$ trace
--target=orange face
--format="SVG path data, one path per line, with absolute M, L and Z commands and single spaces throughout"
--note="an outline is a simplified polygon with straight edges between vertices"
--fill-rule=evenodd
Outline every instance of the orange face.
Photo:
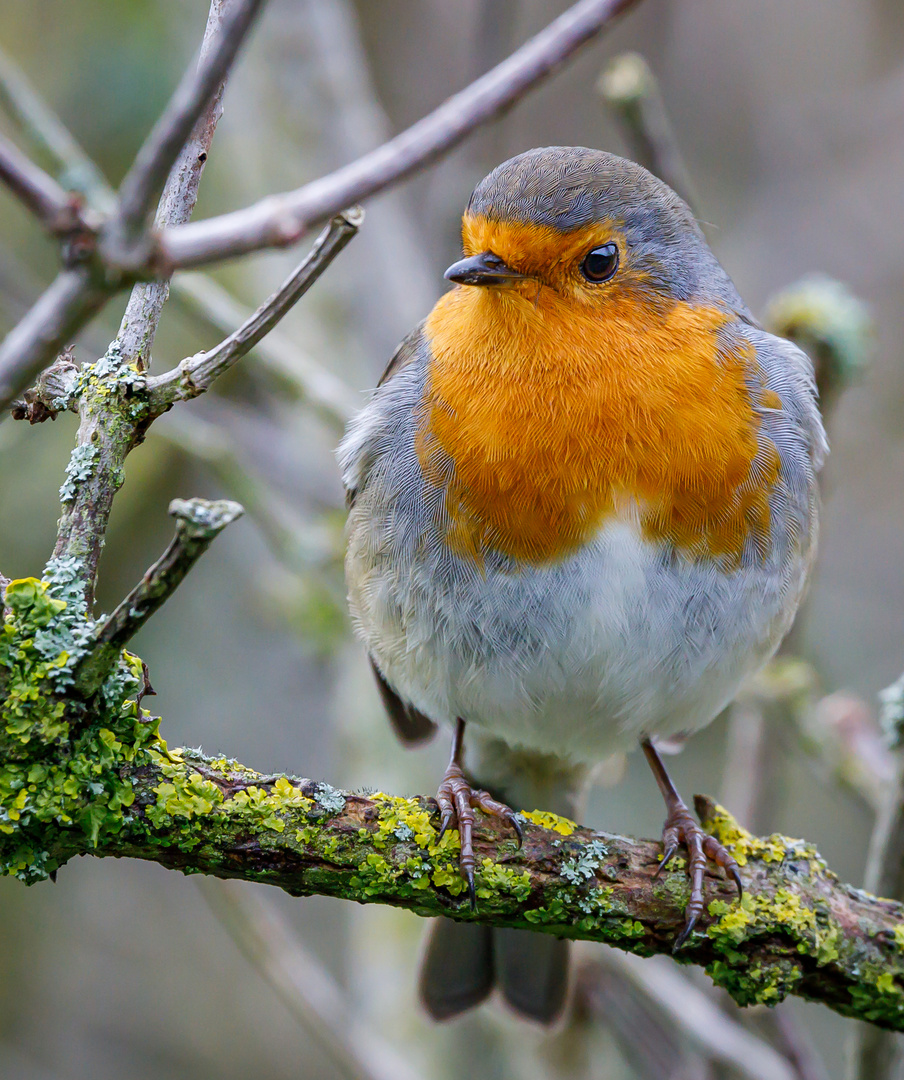
M 616 223 L 602 223 L 568 233 L 541 226 L 465 217 L 464 254 L 491 251 L 526 278 L 500 287 L 457 287 L 439 300 L 424 327 L 433 355 L 418 443 L 419 458 L 428 478 L 445 483 L 444 461 L 454 462 L 454 476 L 447 485 L 448 541 L 454 550 L 480 561 L 485 550 L 496 550 L 529 562 L 547 562 L 574 552 L 614 513 L 634 513 L 647 537 L 666 540 L 693 557 L 715 555 L 737 560 L 748 537 L 769 538 L 769 493 L 780 471 L 777 450 L 761 436 L 751 391 L 759 375 L 751 349 L 726 350 L 719 336 L 732 316 L 714 307 L 694 307 L 655 292 L 646 273 L 634 266 Z M 611 240 L 618 242 L 622 260 L 612 280 L 598 286 L 585 280 L 579 266 L 588 251 Z

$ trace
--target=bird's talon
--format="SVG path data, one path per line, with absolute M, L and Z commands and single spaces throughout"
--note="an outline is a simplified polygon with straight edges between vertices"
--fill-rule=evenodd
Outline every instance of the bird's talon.
M 473 869 L 469 867 L 464 872 L 467 884 L 469 902 L 469 906 L 472 913 L 476 913 L 477 908 L 476 899 L 476 891 L 474 873 Z
M 517 840 L 517 847 L 520 849 L 523 845 L 524 834 L 522 826 L 516 814 L 512 813 L 508 818 L 509 822 L 512 826 L 516 834 Z
M 690 936 L 696 924 L 698 915 L 693 912 L 688 918 L 684 927 L 674 942 L 672 950 L 673 954 L 680 949 Z

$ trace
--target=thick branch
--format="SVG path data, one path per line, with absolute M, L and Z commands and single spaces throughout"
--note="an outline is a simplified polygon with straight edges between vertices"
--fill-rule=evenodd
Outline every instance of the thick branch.
M 196 266 L 270 247 L 281 247 L 294 243 L 313 226 L 403 178 L 460 143 L 471 131 L 497 116 L 555 70 L 579 48 L 597 35 L 636 0 L 581 0 L 495 68 L 398 136 L 352 163 L 295 191 L 269 197 L 242 210 L 166 231 L 160 239 L 161 261 L 174 267 Z
M 478 913 L 471 912 L 457 865 L 457 834 L 438 840 L 438 815 L 432 800 L 351 794 L 306 780 L 260 775 L 225 759 L 208 760 L 192 750 L 169 754 L 149 746 L 146 753 L 113 764 L 117 776 L 136 797 L 133 806 L 91 843 L 82 831 L 50 825 L 32 838 L 57 864 L 77 853 L 145 858 L 171 868 L 269 883 L 296 895 L 319 894 L 407 908 L 422 916 L 438 915 L 607 943 L 640 955 L 669 952 L 682 923 L 689 886 L 682 866 L 656 879 L 660 844 L 590 831 L 548 814 L 525 815 L 525 843 L 519 851 L 508 828 L 482 816 L 476 833 Z M 709 913 L 680 954 L 681 961 L 700 965 L 741 1004 L 775 1004 L 790 992 L 894 1030 L 904 1030 L 904 953 L 899 943 L 904 907 L 840 884 L 811 845 L 777 836 L 757 840 L 706 799 L 697 808 L 742 864 L 746 898 L 739 907 L 731 883 L 708 880 Z
M 363 211 L 356 207 L 334 217 L 318 238 L 311 250 L 278 289 L 236 330 L 214 348 L 187 358 L 175 369 L 149 381 L 148 388 L 152 413 L 157 416 L 177 401 L 194 398 L 208 390 L 214 381 L 242 358 L 271 331 L 329 266 L 338 254 L 356 234 L 363 219 Z

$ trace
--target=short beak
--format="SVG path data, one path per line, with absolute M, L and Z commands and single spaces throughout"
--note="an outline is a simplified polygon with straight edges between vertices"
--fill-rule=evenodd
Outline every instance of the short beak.
M 496 286 L 509 284 L 524 279 L 526 275 L 519 273 L 508 266 L 497 256 L 489 250 L 480 254 L 460 260 L 446 270 L 444 276 L 448 280 L 464 285 L 487 286 Z

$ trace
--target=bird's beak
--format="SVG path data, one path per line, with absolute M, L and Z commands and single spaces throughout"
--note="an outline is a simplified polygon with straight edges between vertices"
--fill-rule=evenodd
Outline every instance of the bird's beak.
M 460 260 L 449 267 L 444 274 L 445 279 L 461 284 L 480 286 L 501 286 L 525 279 L 526 275 L 514 270 L 504 263 L 503 260 L 489 250 L 480 254 Z

